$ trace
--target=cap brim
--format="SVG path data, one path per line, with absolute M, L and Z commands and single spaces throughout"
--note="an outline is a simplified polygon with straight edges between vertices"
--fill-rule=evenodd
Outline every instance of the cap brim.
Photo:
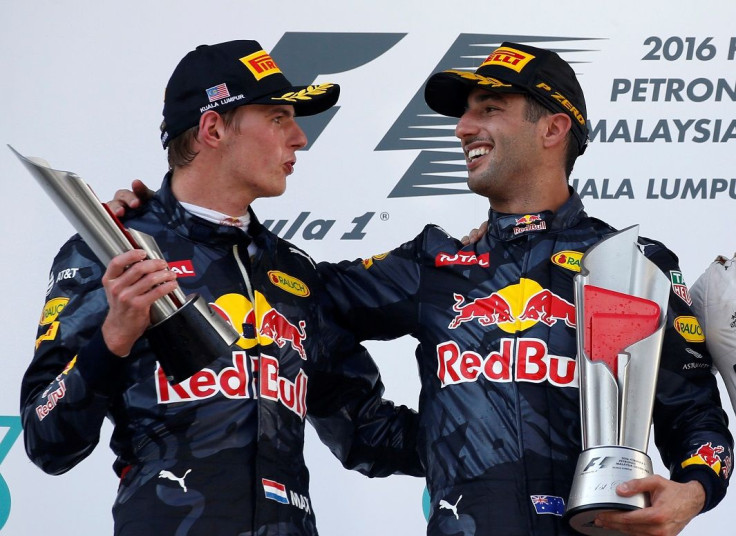
M 425 86 L 425 101 L 432 110 L 442 115 L 461 118 L 467 107 L 467 99 L 470 92 L 474 87 L 479 87 L 488 91 L 508 93 L 524 93 L 523 89 L 503 82 L 496 79 L 469 72 L 450 70 L 431 75 Z
M 249 104 L 285 104 L 294 106 L 295 116 L 305 116 L 314 115 L 325 111 L 335 105 L 339 98 L 340 88 L 337 84 L 326 83 L 307 86 L 294 86 L 250 101 Z

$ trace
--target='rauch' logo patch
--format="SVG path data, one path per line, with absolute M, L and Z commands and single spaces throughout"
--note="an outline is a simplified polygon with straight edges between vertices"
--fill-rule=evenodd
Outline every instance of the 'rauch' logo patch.
M 268 277 L 272 284 L 288 292 L 301 297 L 306 297 L 310 295 L 310 290 L 302 281 L 294 277 L 279 271 L 268 271 Z
M 703 342 L 705 338 L 703 331 L 696 317 L 692 316 L 679 316 L 674 321 L 674 326 L 676 330 L 683 338 L 689 342 Z
M 58 316 L 69 301 L 69 298 L 55 298 L 50 300 L 44 305 L 41 317 L 39 322 L 41 326 L 50 324 L 55 321 Z
M 583 254 L 576 251 L 562 251 L 555 254 L 551 258 L 552 263 L 574 272 L 580 272 L 581 268 L 580 264 Z

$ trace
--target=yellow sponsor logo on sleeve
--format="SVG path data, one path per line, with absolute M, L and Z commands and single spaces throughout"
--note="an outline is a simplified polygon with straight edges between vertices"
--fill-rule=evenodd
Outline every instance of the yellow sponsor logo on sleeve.
M 58 320 L 51 323 L 46 331 L 36 339 L 35 347 L 37 350 L 42 341 L 50 340 L 54 340 L 58 334 L 59 324 Z
M 704 342 L 705 338 L 704 333 L 696 317 L 692 316 L 680 316 L 674 319 L 674 326 L 677 332 L 688 342 Z
M 69 301 L 69 298 L 55 298 L 50 300 L 44 305 L 40 320 L 39 322 L 41 326 L 50 324 L 55 321 L 58 316 Z

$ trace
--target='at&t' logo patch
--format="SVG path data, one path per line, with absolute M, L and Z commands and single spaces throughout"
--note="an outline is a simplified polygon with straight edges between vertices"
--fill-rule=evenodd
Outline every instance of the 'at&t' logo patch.
M 673 292 L 685 302 L 688 306 L 692 306 L 692 300 L 682 274 L 680 271 L 675 271 L 670 271 L 670 276 Z
M 562 251 L 555 254 L 551 257 L 551 260 L 554 264 L 575 272 L 580 272 L 581 268 L 580 264 L 583 254 L 576 251 Z
M 240 61 L 244 64 L 257 80 L 259 80 L 271 74 L 282 73 L 275 62 L 267 52 L 262 50 L 241 58 Z
M 521 72 L 523 69 L 535 56 L 528 53 L 523 52 L 519 50 L 507 47 L 499 47 L 490 54 L 486 60 L 482 63 L 481 67 L 488 65 L 497 65 L 509 68 L 517 72 Z
M 704 333 L 696 317 L 692 316 L 679 316 L 674 321 L 674 326 L 676 330 L 686 341 L 696 343 L 702 342 L 706 339 Z

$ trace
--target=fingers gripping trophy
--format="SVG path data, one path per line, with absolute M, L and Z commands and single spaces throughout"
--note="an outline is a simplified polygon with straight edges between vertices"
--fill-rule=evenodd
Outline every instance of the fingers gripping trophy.
M 151 311 L 151 325 L 147 334 L 150 343 L 171 383 L 178 383 L 188 378 L 222 355 L 230 354 L 231 347 L 239 338 L 239 333 L 211 309 L 204 298 L 198 295 L 184 296 L 180 289 L 154 302 Z M 77 174 L 53 169 L 40 159 L 27 158 L 10 147 L 16 155 L 62 212 L 102 263 L 107 265 L 113 257 L 136 248 L 144 249 L 148 258 L 163 259 L 161 251 L 151 236 L 133 229 L 126 229 L 105 204 L 101 203 L 87 184 Z
M 647 493 L 624 498 L 616 494 L 616 487 L 626 481 L 652 475 L 652 463 L 647 451 L 670 288 L 669 280 L 640 250 L 637 244 L 638 226 L 633 226 L 605 238 L 590 249 L 581 259 L 581 271 L 575 281 L 578 359 L 580 379 L 581 422 L 583 451 L 578 460 L 565 516 L 572 528 L 585 535 L 614 535 L 620 532 L 594 526 L 594 519 L 603 510 L 635 510 L 650 505 Z

